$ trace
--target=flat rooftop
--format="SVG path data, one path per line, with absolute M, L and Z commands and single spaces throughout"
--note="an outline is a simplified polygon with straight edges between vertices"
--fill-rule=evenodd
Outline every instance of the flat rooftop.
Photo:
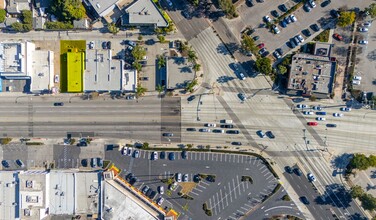
M 48 180 L 49 175 L 47 171 L 38 171 L 40 170 L 32 171 L 28 171 L 20 172 L 19 177 L 19 181 L 20 199 L 21 197 L 20 206 L 21 219 L 41 219 L 47 216 L 46 211 L 48 200 L 48 187 L 49 189 Z
M 1 179 L 0 188 L 0 219 L 16 219 L 20 217 L 19 214 L 19 194 L 17 190 L 17 187 L 16 182 L 18 185 L 18 172 L 16 171 L 0 171 L 0 181 Z
M 133 199 L 135 198 L 130 197 L 128 192 L 126 194 L 126 189 L 122 189 L 122 186 L 117 184 L 115 181 L 111 180 L 110 181 L 106 181 L 104 189 L 105 198 L 104 200 L 104 204 L 103 219 L 110 220 L 120 216 L 124 219 L 131 219 L 154 220 L 159 219 L 155 217 L 150 213 L 142 206 Z
M 86 69 L 84 75 L 84 91 L 119 91 L 122 87 L 122 83 L 121 79 L 123 68 L 123 62 L 120 60 L 112 60 L 112 50 L 87 50 L 85 64 L 86 62 Z
M 330 57 L 331 53 L 331 50 L 332 44 L 328 43 L 319 42 L 315 43 L 314 55 L 319 56 L 321 56 Z
M 158 27 L 167 27 L 168 23 L 152 0 L 139 0 L 137 1 L 136 1 L 128 7 L 125 9 L 126 13 L 123 18 L 123 24 L 136 25 L 155 25 Z
M 75 197 L 76 195 L 75 204 L 76 202 L 75 211 L 76 214 L 97 214 L 98 212 L 101 188 L 101 172 L 79 172 L 75 174 Z
M 84 0 L 90 3 L 93 8 L 98 14 L 100 16 L 105 16 L 104 12 L 105 13 L 109 8 L 115 7 L 113 6 L 120 0 Z
M 53 51 L 46 51 L 36 50 L 33 55 L 32 72 L 32 79 L 31 90 L 34 91 L 40 91 L 51 88 L 53 86 L 54 68 L 54 55 Z
M 135 70 L 128 70 L 128 69 L 123 71 L 122 80 L 122 90 L 127 91 L 134 91 L 136 90 L 137 80 L 137 71 Z
M 193 80 L 195 76 L 195 73 L 190 66 L 185 58 L 181 57 L 169 57 L 167 60 L 167 83 L 168 81 L 167 88 L 170 89 L 175 89 L 184 88 L 187 82 L 189 82 Z
M 335 73 L 336 67 L 336 62 L 332 62 L 329 57 L 316 56 L 307 54 L 297 54 L 292 57 L 292 61 L 290 74 L 288 84 L 288 89 L 295 90 L 301 90 L 303 93 L 303 95 L 312 95 L 313 93 L 330 94 L 332 91 L 333 81 Z
M 50 201 L 49 199 L 50 214 L 56 215 L 69 214 L 74 214 L 74 208 L 75 204 L 74 203 L 75 199 L 74 197 L 75 193 L 74 188 L 75 184 L 74 177 L 74 173 L 70 172 L 58 171 L 50 171 L 50 182 L 49 193 Z
M 0 46 L 0 74 L 2 75 L 9 74 L 14 73 L 12 74 L 17 74 L 25 72 L 25 65 L 26 61 L 25 52 L 25 47 L 20 43 L 1 43 Z

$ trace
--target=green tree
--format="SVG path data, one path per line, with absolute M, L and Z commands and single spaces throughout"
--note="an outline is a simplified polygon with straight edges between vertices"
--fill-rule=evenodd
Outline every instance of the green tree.
M 372 211 L 376 209 L 376 198 L 374 197 L 370 194 L 363 194 L 360 199 L 361 201 L 362 206 L 365 210 L 369 210 Z
M 22 23 L 27 24 L 31 24 L 33 23 L 32 12 L 28 10 L 23 10 L 22 13 L 21 20 L 22 18 Z
M 350 167 L 354 169 L 365 170 L 368 168 L 369 168 L 370 164 L 368 158 L 363 154 L 355 154 L 353 158 L 351 160 L 349 164 Z
M 220 7 L 226 15 L 226 16 L 230 18 L 237 17 L 238 15 L 236 11 L 236 8 L 232 1 L 233 0 L 219 0 L 219 5 Z
M 46 29 L 57 30 L 65 30 L 72 29 L 73 27 L 73 25 L 69 23 L 59 22 L 46 22 L 45 25 Z
M 158 55 L 157 58 L 158 67 L 159 69 L 166 66 L 166 60 L 164 56 L 162 55 Z
M 181 42 L 181 44 L 179 45 L 181 45 L 180 49 L 181 53 L 187 53 L 189 49 L 188 43 L 186 42 Z
M 365 10 L 368 11 L 371 17 L 374 18 L 376 17 L 376 3 L 373 3 Z
M 7 12 L 3 9 L 0 9 L 0 23 L 3 23 L 5 21 Z
M 159 94 L 160 95 L 163 91 L 164 93 L 165 88 L 166 87 L 159 84 L 156 86 L 156 90 Z
M 257 50 L 257 46 L 256 46 L 254 41 L 253 38 L 245 34 L 244 33 L 241 43 L 241 47 L 244 51 L 251 52 L 255 53 Z
M 164 43 L 166 40 L 165 41 L 165 36 L 162 35 L 158 35 L 157 37 L 160 42 L 160 43 Z
M 82 19 L 85 15 L 86 11 L 82 4 L 82 0 L 54 0 L 48 10 L 51 14 L 53 14 L 57 17 L 59 21 L 66 22 L 70 22 L 70 23 L 74 20 L 78 20 Z
M 287 73 L 287 68 L 286 67 L 282 65 L 278 65 L 278 69 L 279 73 L 283 75 L 283 74 Z
M 351 188 L 350 194 L 352 198 L 360 198 L 364 193 L 363 189 L 361 188 L 362 187 L 357 185 L 352 187 Z
M 142 87 L 140 86 L 142 85 L 138 85 L 136 89 L 136 96 L 137 98 L 144 95 L 147 90 L 146 88 Z
M 142 60 L 145 55 L 146 57 L 146 50 L 142 47 L 143 46 L 137 45 L 133 48 L 132 53 L 132 55 L 136 61 Z
M 354 11 L 344 11 L 340 12 L 340 17 L 338 19 L 338 26 L 343 27 L 349 26 L 350 25 L 354 23 L 355 21 L 356 15 Z
M 23 24 L 18 22 L 16 22 L 11 25 L 12 29 L 18 32 L 23 32 L 24 31 Z
M 134 61 L 136 62 L 133 62 L 132 67 L 135 69 L 139 72 L 142 70 L 142 66 L 138 61 Z
M 191 0 L 192 3 L 196 8 L 199 4 L 199 0 Z
M 193 69 L 195 72 L 200 71 L 201 67 L 201 65 L 196 63 L 193 65 Z
M 195 79 L 191 81 L 192 82 L 187 83 L 185 90 L 186 88 L 186 91 L 191 92 L 193 92 L 194 87 L 198 84 L 197 80 Z
M 257 71 L 264 74 L 268 75 L 272 70 L 271 63 L 270 59 L 266 58 L 259 58 L 261 59 L 257 59 L 255 65 Z
M 116 25 L 116 24 L 112 22 L 113 23 L 108 23 L 107 26 L 108 31 L 113 34 L 116 35 L 120 30 Z
M 197 61 L 197 56 L 195 51 L 193 51 L 190 47 L 190 50 L 188 52 L 188 61 L 192 63 L 195 63 L 196 59 Z

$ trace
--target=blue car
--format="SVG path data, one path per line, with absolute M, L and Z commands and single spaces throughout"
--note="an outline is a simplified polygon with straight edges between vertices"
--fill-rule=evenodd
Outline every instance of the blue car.
M 316 115 L 326 115 L 328 113 L 324 112 L 316 112 Z
M 280 23 L 283 28 L 287 27 L 287 23 L 283 20 L 282 19 L 281 23 Z

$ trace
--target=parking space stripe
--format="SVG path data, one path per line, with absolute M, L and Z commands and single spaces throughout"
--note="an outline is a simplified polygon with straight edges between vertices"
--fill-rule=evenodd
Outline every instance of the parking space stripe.
M 220 196 L 222 199 L 221 204 L 222 202 L 222 209 L 225 209 L 224 199 L 223 201 L 224 197 L 222 195 L 222 191 L 220 188 Z
M 228 183 L 230 194 L 230 198 L 232 204 L 232 193 L 230 189 L 231 189 L 230 183 Z
M 205 182 L 206 181 L 202 181 L 200 182 L 207 186 L 211 185 L 210 184 Z
M 237 185 L 239 186 L 240 185 L 239 180 L 238 174 L 236 180 L 237 178 Z M 241 193 L 240 186 L 239 188 L 238 186 L 239 195 L 240 197 Z
M 253 159 L 253 165 L 255 165 L 256 161 L 257 160 Z
M 246 211 L 247 212 L 249 210 L 243 207 L 239 208 L 242 209 Z
M 219 200 L 219 197 L 218 192 L 216 193 L 217 199 L 218 203 L 217 201 L 218 205 L 218 212 L 219 214 L 221 210 L 221 206 L 218 204 L 222 203 L 222 200 Z
M 241 158 L 241 162 L 242 164 L 245 156 L 242 155 Z
M 273 176 L 270 172 L 269 175 L 266 179 L 267 180 L 273 177 Z
M 189 192 L 197 196 L 198 196 L 200 195 L 192 191 Z
M 199 160 L 201 160 L 201 153 L 199 153 Z
M 248 204 L 244 204 L 244 206 L 249 207 L 247 208 L 252 209 L 254 207 Z
M 243 181 L 242 184 L 241 184 L 243 188 L 243 192 L 245 192 L 245 185 L 244 187 L 245 183 Z M 248 181 L 247 180 L 247 182 L 248 182 Z
M 240 163 L 240 155 L 236 155 L 238 156 L 238 163 Z
M 233 178 L 232 180 L 234 188 L 235 189 L 236 189 L 235 186 L 235 182 Z M 234 190 L 235 199 L 237 199 L 236 191 Z
M 226 202 L 226 208 L 228 205 L 228 196 L 225 196 Z M 224 190 L 226 191 L 226 186 L 224 186 Z M 221 196 L 222 196 L 222 195 L 221 194 Z
M 227 162 L 227 154 L 225 154 L 224 157 L 225 162 Z

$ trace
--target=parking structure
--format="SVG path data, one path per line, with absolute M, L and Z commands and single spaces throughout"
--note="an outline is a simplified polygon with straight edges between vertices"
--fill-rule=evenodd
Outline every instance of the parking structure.
M 150 160 L 153 152 L 149 151 L 140 150 L 140 158 L 135 158 L 131 156 L 122 155 L 120 151 L 106 151 L 105 156 L 106 160 L 110 160 L 116 164 L 122 171 L 120 175 L 125 179 L 129 179 L 130 175 L 137 178 L 137 182 L 132 181 L 135 187 L 141 190 L 146 186 L 156 192 L 160 186 L 164 186 L 166 193 L 153 196 L 154 200 L 158 201 L 160 197 L 164 198 L 164 202 L 160 205 L 164 208 L 172 207 L 183 215 L 193 219 L 203 219 L 207 217 L 202 208 L 205 202 L 210 210 L 211 209 L 214 217 L 223 219 L 234 218 L 238 216 L 244 215 L 264 200 L 273 190 L 277 184 L 277 180 L 261 160 L 255 157 L 248 155 L 218 153 L 206 152 L 187 152 L 185 160 L 182 157 L 182 152 L 166 152 L 162 160 L 158 151 L 159 159 L 155 160 Z M 183 176 L 182 182 L 178 183 L 175 190 L 171 190 L 168 185 L 161 183 L 162 179 L 173 178 L 176 182 L 178 172 Z M 206 178 L 197 182 L 198 174 L 216 175 L 214 179 Z M 177 193 L 182 190 L 187 190 L 187 195 L 194 200 L 187 200 L 182 198 Z M 241 181 L 242 176 L 252 176 L 253 184 L 249 181 Z M 185 174 L 188 175 L 187 182 L 183 182 Z M 170 159 L 169 153 L 173 154 L 173 160 Z

